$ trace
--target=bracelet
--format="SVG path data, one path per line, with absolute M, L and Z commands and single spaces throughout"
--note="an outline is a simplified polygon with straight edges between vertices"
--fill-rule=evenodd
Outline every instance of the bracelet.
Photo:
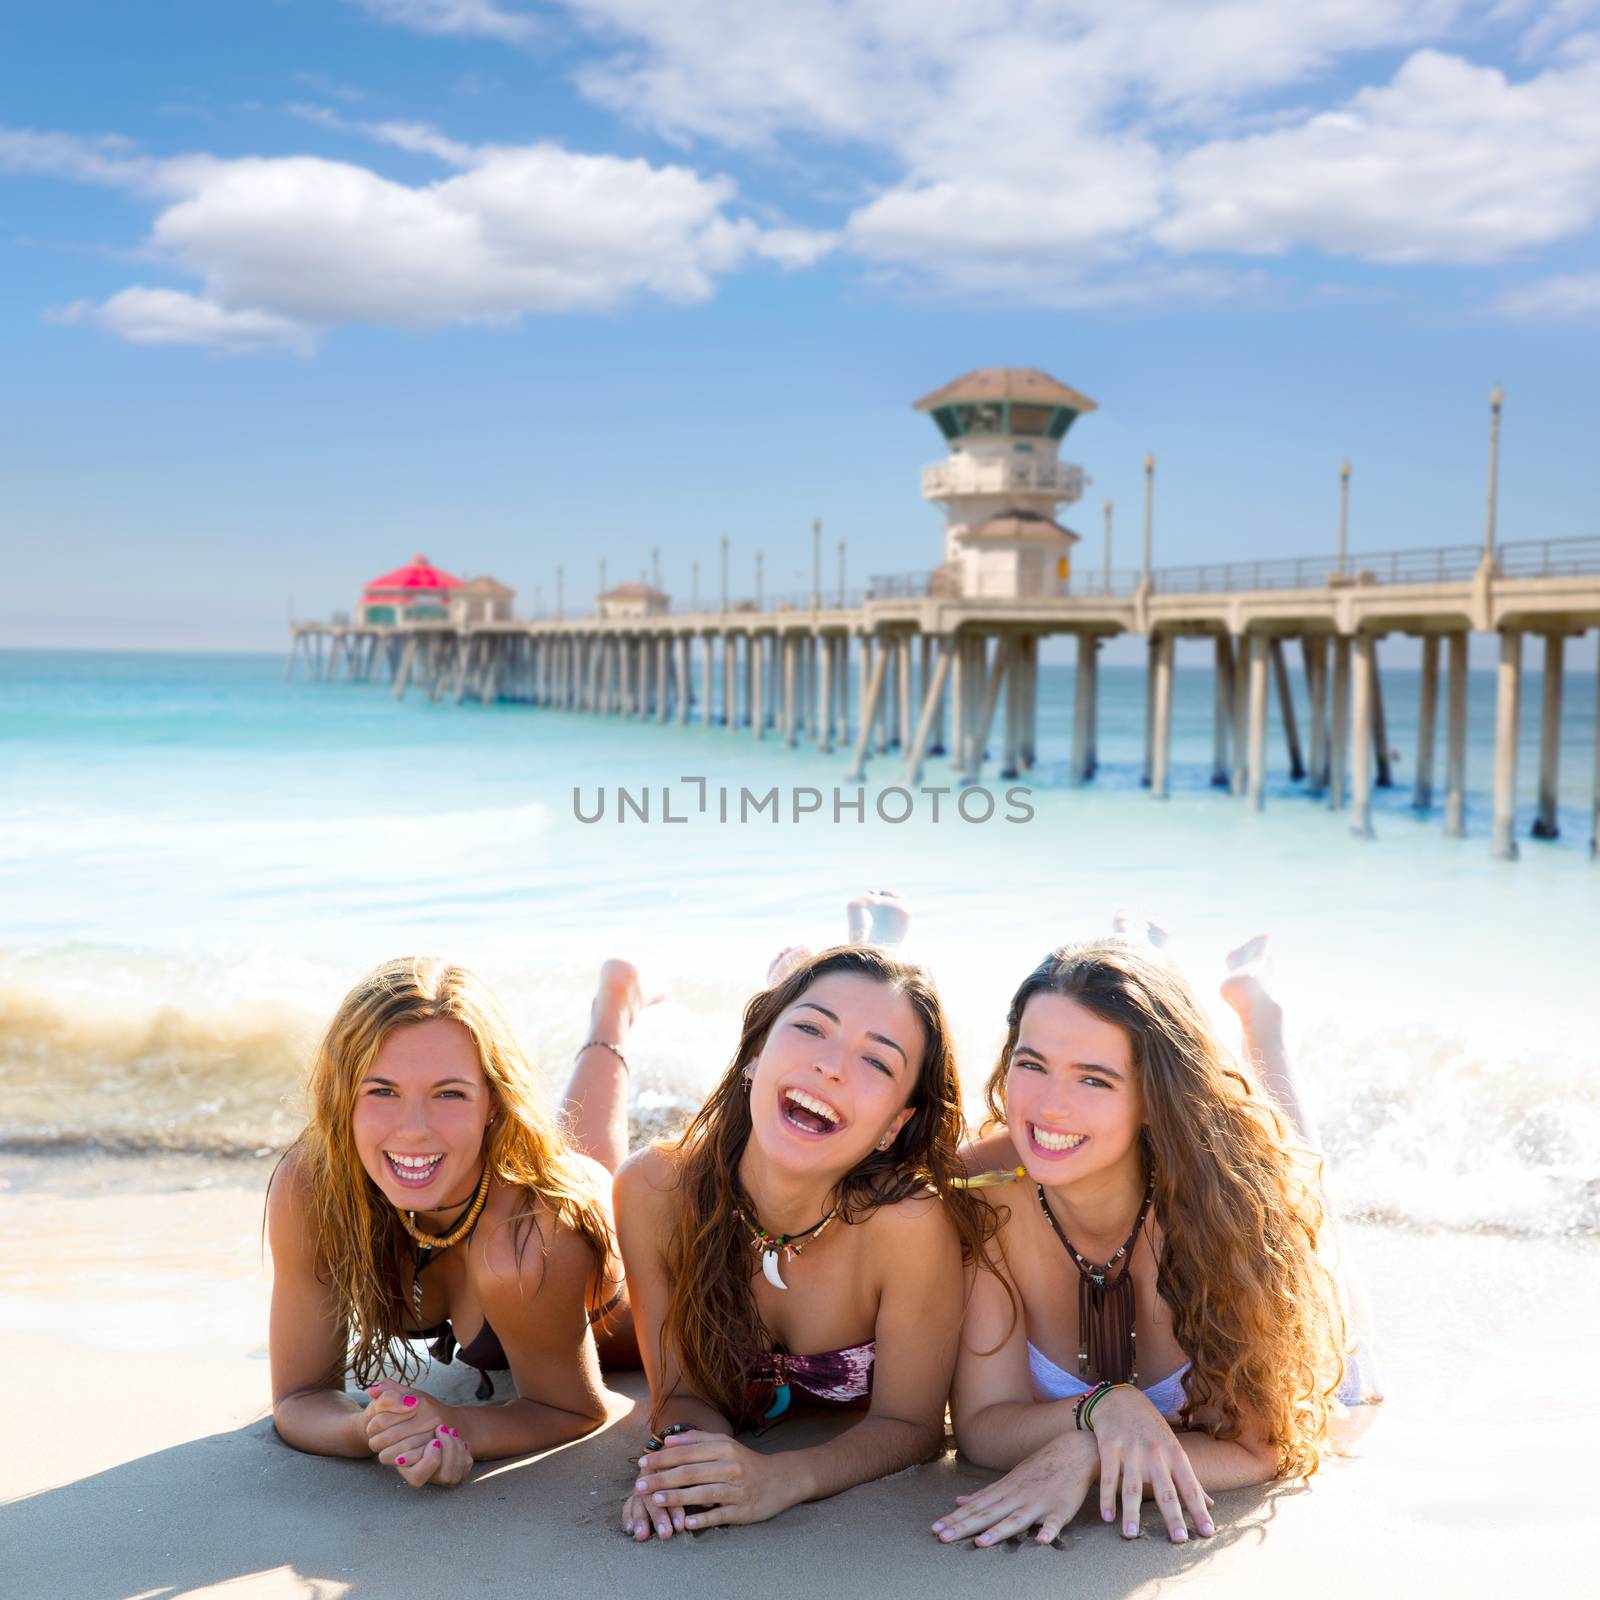
M 584 1045 L 579 1047 L 578 1054 L 591 1047 L 598 1047 L 606 1049 L 612 1053 L 622 1065 L 625 1071 L 631 1072 L 628 1062 L 619 1047 L 608 1041 L 596 1038 L 588 1040 Z
M 1112 1386 L 1108 1383 L 1102 1381 L 1079 1396 L 1074 1407 L 1074 1418 L 1075 1428 L 1081 1431 L 1086 1429 L 1085 1411 L 1092 1401 L 1096 1400 Z
M 1107 1394 L 1116 1389 L 1131 1386 L 1126 1383 L 1106 1383 L 1099 1384 L 1082 1402 L 1082 1426 L 1093 1434 L 1092 1414 L 1099 1402 Z
M 646 1452 L 653 1452 L 662 1449 L 666 1439 L 692 1430 L 692 1425 L 681 1422 L 675 1422 L 650 1435 L 644 1447 Z

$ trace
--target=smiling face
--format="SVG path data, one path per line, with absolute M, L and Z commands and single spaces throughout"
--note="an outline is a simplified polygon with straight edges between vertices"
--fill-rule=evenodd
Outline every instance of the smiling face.
M 923 1025 L 909 999 L 893 986 L 856 973 L 828 972 L 809 985 L 773 1022 L 758 1058 L 748 1069 L 753 1142 L 765 1157 L 785 1170 L 821 1175 L 843 1175 L 864 1160 L 882 1140 L 896 1136 L 913 1113 L 909 1102 L 917 1086 L 926 1043 Z
M 1032 995 L 1024 1006 L 1006 1080 L 1007 1121 L 1022 1162 L 1032 1180 L 1051 1187 L 1110 1170 L 1127 1158 L 1138 1139 L 1144 1111 L 1127 1032 L 1073 999 L 1049 992 Z
M 398 1027 L 388 1035 L 358 1086 L 352 1117 L 352 1134 L 363 1169 L 389 1200 L 399 1208 L 421 1212 L 460 1200 L 479 1176 L 486 1128 L 495 1108 L 473 1037 L 460 1022 L 439 1018 Z

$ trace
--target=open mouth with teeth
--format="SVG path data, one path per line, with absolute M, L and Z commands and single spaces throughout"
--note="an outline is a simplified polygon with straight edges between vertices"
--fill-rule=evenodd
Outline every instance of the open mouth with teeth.
M 780 1099 L 780 1109 L 785 1121 L 798 1130 L 811 1135 L 826 1135 L 837 1131 L 846 1124 L 838 1111 L 819 1098 L 797 1087 L 785 1090 Z
M 406 1187 L 422 1188 L 431 1182 L 444 1159 L 444 1153 L 421 1155 L 414 1155 L 385 1151 L 384 1156 L 397 1180 Z
M 1035 1153 L 1047 1160 L 1061 1159 L 1081 1149 L 1088 1139 L 1087 1135 L 1050 1128 L 1029 1121 L 1027 1128 L 1030 1145 Z

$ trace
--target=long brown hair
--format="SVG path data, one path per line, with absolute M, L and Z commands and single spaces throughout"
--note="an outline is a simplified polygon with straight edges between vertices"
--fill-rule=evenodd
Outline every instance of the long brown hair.
M 1011 1000 L 1005 1040 L 985 1092 L 994 1119 L 1005 1120 L 1004 1089 L 1026 1002 L 1038 993 L 1067 996 L 1127 1035 L 1144 1102 L 1143 1148 L 1154 1183 L 1154 1212 L 1162 1231 L 1157 1288 L 1172 1312 L 1174 1336 L 1190 1360 L 1184 1421 L 1203 1408 L 1214 1417 L 1207 1431 L 1219 1438 L 1235 1437 L 1250 1421 L 1263 1428 L 1279 1454 L 1279 1473 L 1314 1472 L 1328 1427 L 1329 1399 L 1338 1386 L 1345 1331 L 1337 1286 L 1318 1249 L 1326 1211 L 1319 1194 L 1320 1161 L 1292 1140 L 1286 1121 L 1251 1072 L 1228 1054 L 1186 982 L 1160 958 L 1121 942 L 1109 940 L 1057 948 L 1030 973 Z
M 404 1264 L 413 1249 L 397 1211 L 365 1171 L 353 1142 L 352 1115 L 362 1079 L 393 1030 L 442 1017 L 460 1023 L 471 1036 L 498 1109 L 486 1135 L 485 1159 L 495 1179 L 524 1191 L 527 1204 L 510 1218 L 520 1251 L 530 1236 L 540 1236 L 540 1210 L 580 1232 L 595 1253 L 596 1269 L 592 1299 L 598 1299 L 614 1253 L 611 1225 L 589 1175 L 564 1140 L 494 994 L 475 973 L 433 957 L 407 957 L 386 962 L 363 978 L 344 998 L 316 1050 L 307 1085 L 310 1120 L 289 1151 L 308 1185 L 319 1263 L 334 1288 L 348 1331 L 348 1366 L 363 1385 L 396 1368 L 405 1379 L 421 1368 L 405 1337 L 406 1310 L 401 1293 Z
M 921 1021 L 925 1043 L 909 1102 L 913 1112 L 886 1151 L 873 1151 L 840 1179 L 831 1197 L 846 1224 L 860 1222 L 875 1209 L 920 1194 L 938 1194 L 970 1260 L 979 1258 L 994 1229 L 993 1215 L 980 1197 L 956 1186 L 963 1121 L 954 1055 L 947 1022 L 932 982 L 922 970 L 872 947 L 841 946 L 817 954 L 778 984 L 755 995 L 746 1005 L 738 1048 L 719 1082 L 681 1136 L 665 1148 L 677 1167 L 677 1208 L 665 1258 L 672 1287 L 661 1336 L 662 1366 L 670 1343 L 687 1387 L 742 1428 L 759 1419 L 748 1374 L 751 1357 L 770 1343 L 752 1289 L 754 1264 L 747 1231 L 734 1212 L 747 1204 L 736 1174 L 751 1131 L 751 1114 L 740 1078 L 762 1051 L 773 1023 L 819 979 L 834 972 L 865 976 L 904 995 Z

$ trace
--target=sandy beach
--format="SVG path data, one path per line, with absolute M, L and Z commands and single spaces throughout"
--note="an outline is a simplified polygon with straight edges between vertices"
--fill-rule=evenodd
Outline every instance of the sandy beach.
M 1362 1226 L 1349 1230 L 1379 1310 L 1387 1400 L 1349 1458 L 1331 1464 L 1310 1486 L 1221 1496 L 1215 1539 L 1171 1547 L 1149 1506 L 1138 1542 L 1080 1516 L 1058 1548 L 942 1549 L 926 1526 L 983 1476 L 955 1456 L 793 1511 L 767 1524 L 638 1548 L 617 1527 L 620 1498 L 643 1427 L 641 1414 L 581 1443 L 534 1458 L 486 1465 L 460 1490 L 417 1493 L 375 1465 L 308 1458 L 280 1444 L 270 1420 L 264 1319 L 269 1283 L 259 1236 L 264 1162 L 77 1154 L 0 1156 L 8 1228 L 0 1323 L 16 1376 L 9 1447 L 0 1454 L 0 1525 L 9 1600 L 153 1600 L 157 1597 L 560 1594 L 696 1584 L 709 1596 L 807 1591 L 904 1597 L 1004 1588 L 1009 1595 L 1129 1596 L 1186 1591 L 1250 1595 L 1575 1594 L 1586 1588 L 1588 1503 L 1600 1390 L 1590 1353 L 1600 1302 L 1600 1248 L 1591 1240 L 1567 1243 Z M 807 1422 L 770 1442 L 801 1443 Z

